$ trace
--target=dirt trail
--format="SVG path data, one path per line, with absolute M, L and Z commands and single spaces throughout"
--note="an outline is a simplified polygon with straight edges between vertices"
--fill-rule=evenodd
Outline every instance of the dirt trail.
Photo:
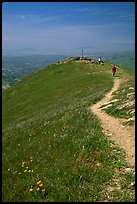
M 125 150 L 126 150 L 126 159 L 129 163 L 134 165 L 135 163 L 135 128 L 133 127 L 129 127 L 122 125 L 122 123 L 124 120 L 125 119 L 116 118 L 109 115 L 104 112 L 103 110 L 99 109 L 100 106 L 110 101 L 112 97 L 112 93 L 117 90 L 121 82 L 121 80 L 120 78 L 116 78 L 114 82 L 114 85 L 110 92 L 106 94 L 105 98 L 102 99 L 102 100 L 90 107 L 91 111 L 100 119 L 102 126 L 106 135 L 110 137 L 110 139 L 114 140 L 116 145 L 120 146 L 121 147 Z

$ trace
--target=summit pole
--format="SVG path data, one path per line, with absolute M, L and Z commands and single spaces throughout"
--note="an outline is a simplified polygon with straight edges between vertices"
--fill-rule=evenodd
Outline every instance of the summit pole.
M 83 48 L 82 50 L 82 59 L 83 57 Z

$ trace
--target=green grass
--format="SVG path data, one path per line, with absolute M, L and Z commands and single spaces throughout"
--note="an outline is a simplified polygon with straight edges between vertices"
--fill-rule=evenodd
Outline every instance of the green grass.
M 54 64 L 33 74 L 5 91 L 2 96 L 2 131 L 3 135 L 2 148 L 2 200 L 9 202 L 75 202 L 87 201 L 92 202 L 103 201 L 105 198 L 102 193 L 109 183 L 111 183 L 117 171 L 121 168 L 124 173 L 124 169 L 129 166 L 124 159 L 124 151 L 113 146 L 111 141 L 105 136 L 98 120 L 89 110 L 89 106 L 95 103 L 104 97 L 107 92 L 112 88 L 114 79 L 111 75 L 111 65 L 105 62 L 103 66 L 84 62 L 69 62 L 65 64 Z M 131 189 L 129 192 L 125 190 L 124 198 L 130 201 L 134 200 L 134 194 Z M 125 71 L 119 68 L 119 77 L 125 76 Z M 43 186 L 37 191 L 38 186 L 36 183 L 41 180 Z M 115 201 L 120 201 L 118 196 L 113 196 Z M 124 182 L 123 177 L 119 174 L 120 180 Z M 28 192 L 31 187 L 33 192 Z M 127 180 L 134 180 L 131 177 Z M 126 184 L 123 189 L 127 189 Z M 32 156 L 32 162 L 29 161 Z M 45 192 L 40 191 L 43 188 Z M 21 162 L 25 162 L 23 166 Z
M 130 125 L 134 125 L 135 121 L 135 78 L 133 73 L 131 72 L 130 72 L 124 76 L 123 81 L 120 86 L 118 90 L 117 91 L 113 93 L 113 97 L 112 100 L 114 99 L 118 99 L 117 102 L 113 102 L 111 106 L 106 109 L 106 113 L 110 114 L 111 115 L 116 117 L 123 118 L 127 119 L 127 121 L 123 124 Z

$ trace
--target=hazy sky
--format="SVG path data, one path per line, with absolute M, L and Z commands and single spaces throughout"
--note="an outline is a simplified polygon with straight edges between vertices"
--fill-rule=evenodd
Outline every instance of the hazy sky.
M 2 43 L 3 49 L 10 49 L 12 48 L 17 49 L 32 48 L 43 49 L 66 52 L 71 51 L 77 51 L 83 49 L 87 51 L 121 51 L 134 49 L 135 45 L 135 2 L 4 2 L 2 5 Z

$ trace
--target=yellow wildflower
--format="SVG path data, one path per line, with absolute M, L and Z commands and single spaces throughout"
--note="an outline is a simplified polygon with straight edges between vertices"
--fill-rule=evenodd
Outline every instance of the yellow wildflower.
M 41 182 L 41 180 L 36 183 L 38 186 Z
M 21 174 L 21 172 L 18 173 Z
M 32 160 L 31 158 L 30 162 L 34 161 Z
M 30 171 L 33 172 L 33 170 Z
M 41 183 L 38 185 L 41 187 L 44 185 Z
M 26 167 L 27 170 L 29 167 Z
M 41 188 L 37 188 L 37 191 L 41 190 L 39 189 Z
M 25 162 L 22 162 L 22 167 L 24 167 Z
M 24 172 L 27 172 L 27 170 L 24 170 Z
M 33 188 L 31 188 L 30 187 L 29 192 L 32 192 L 33 190 Z
M 28 170 L 28 172 L 31 172 L 31 170 Z
M 10 169 L 7 170 L 10 171 Z

